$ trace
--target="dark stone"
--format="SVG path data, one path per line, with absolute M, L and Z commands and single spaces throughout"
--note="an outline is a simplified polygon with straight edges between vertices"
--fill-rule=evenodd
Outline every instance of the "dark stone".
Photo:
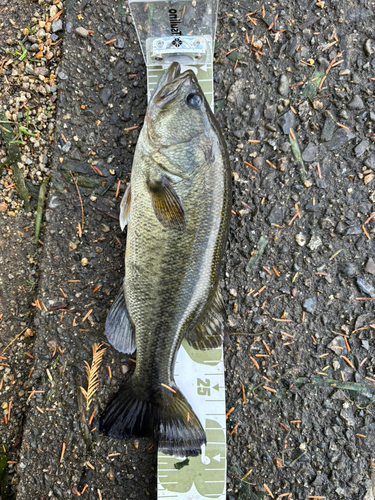
M 365 267 L 365 271 L 370 274 L 374 275 L 375 273 L 375 264 L 374 260 L 370 257 L 367 262 Z
M 121 126 L 122 123 L 120 118 L 118 114 L 116 113 L 112 113 L 109 119 L 109 123 L 112 125 Z
M 363 214 L 368 214 L 371 210 L 371 204 L 367 202 L 363 202 L 358 205 L 358 210 Z
M 100 91 L 99 96 L 99 97 L 103 105 L 107 105 L 112 94 L 111 89 L 109 88 L 104 88 Z
M 303 303 L 303 308 L 306 312 L 313 313 L 315 312 L 316 306 L 316 298 L 314 297 L 312 298 L 307 298 Z
M 357 273 L 357 269 L 355 265 L 351 263 L 347 262 L 349 263 L 342 263 L 339 267 L 340 272 L 348 277 L 352 277 L 356 275 Z
M 339 128 L 334 134 L 331 140 L 327 142 L 327 146 L 330 151 L 336 150 L 342 146 L 355 137 L 355 133 L 354 135 L 350 130 L 342 129 L 344 128 Z
M 370 168 L 375 169 L 375 153 L 372 153 L 371 155 L 367 157 L 364 161 L 364 165 Z
M 124 39 L 119 37 L 118 37 L 116 41 L 116 47 L 120 49 L 123 49 L 125 45 Z
M 348 104 L 348 108 L 354 110 L 359 110 L 363 109 L 364 105 L 364 104 L 360 96 L 359 95 L 355 95 L 351 102 Z
M 125 110 L 123 115 L 123 119 L 126 123 L 127 122 L 131 119 L 132 106 L 128 106 Z
M 369 141 L 365 140 L 363 140 L 354 148 L 354 152 L 357 157 L 361 156 L 365 152 L 369 145 Z
M 257 124 L 260 118 L 261 112 L 260 108 L 254 108 L 250 122 L 250 123 L 254 125 Z
M 355 120 L 360 123 L 364 123 L 367 119 L 367 111 L 365 111 L 355 117 Z
M 244 137 L 245 133 L 244 129 L 241 129 L 234 131 L 233 134 L 236 138 L 240 139 Z
M 276 104 L 272 105 L 265 104 L 264 115 L 264 117 L 269 120 L 274 120 L 276 115 Z
M 289 134 L 289 130 L 295 126 L 296 120 L 295 115 L 290 109 L 289 111 L 282 115 L 279 120 L 279 123 L 284 133 L 285 134 Z
M 316 178 L 316 186 L 321 189 L 326 189 L 327 187 L 326 181 L 322 178 L 318 178 L 317 180 Z
M 373 298 L 375 298 L 375 290 L 373 286 L 372 286 L 364 280 L 360 278 L 357 278 L 357 284 L 360 289 L 366 294 Z
M 363 234 L 361 227 L 356 226 L 352 226 L 354 227 L 350 227 L 346 232 L 346 235 L 358 235 Z
M 61 166 L 62 170 L 66 170 L 68 171 L 70 170 L 77 173 L 85 174 L 89 175 L 93 174 L 93 171 L 89 164 L 81 162 L 71 161 L 66 161 Z
M 331 140 L 335 129 L 336 128 L 336 124 L 332 117 L 331 116 L 327 114 L 323 128 L 321 135 L 321 141 L 325 142 Z
M 335 232 L 339 234 L 344 234 L 346 230 L 346 225 L 343 221 L 339 221 L 337 225 L 336 224 Z
M 276 224 L 281 225 L 283 220 L 284 214 L 284 209 L 285 208 L 280 205 L 275 205 L 272 209 L 268 217 L 268 220 L 270 224 Z
M 314 143 L 309 143 L 308 145 L 302 154 L 302 159 L 307 162 L 311 162 L 317 159 L 319 147 L 313 144 Z
M 264 157 L 260 156 L 257 156 L 253 161 L 253 165 L 257 168 L 259 169 L 263 167 L 264 165 Z M 274 172 L 270 172 L 274 174 L 274 176 L 275 176 Z M 273 178 L 274 180 L 274 177 Z

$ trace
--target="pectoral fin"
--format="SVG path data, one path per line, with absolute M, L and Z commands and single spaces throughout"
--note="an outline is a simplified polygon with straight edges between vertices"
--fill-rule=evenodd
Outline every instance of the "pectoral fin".
M 120 206 L 120 215 L 119 219 L 121 230 L 123 231 L 125 227 L 128 223 L 130 214 L 131 194 L 131 185 L 130 182 L 126 190 Z
M 164 227 L 171 229 L 184 230 L 186 225 L 184 209 L 180 200 L 177 194 L 173 188 L 169 180 L 166 176 L 162 176 L 159 180 L 152 180 L 148 179 L 147 183 L 147 187 L 150 194 L 154 211 L 157 218 Z
M 126 305 L 123 288 L 121 286 L 121 289 L 112 305 L 107 317 L 105 327 L 106 336 L 111 345 L 117 350 L 123 353 L 132 354 L 136 349 L 134 329 L 129 316 Z
M 226 314 L 220 290 L 218 283 L 214 296 L 204 312 L 200 321 L 195 328 L 186 335 L 186 340 L 194 349 L 203 350 L 212 349 L 218 347 L 222 344 L 224 335 L 227 330 Z

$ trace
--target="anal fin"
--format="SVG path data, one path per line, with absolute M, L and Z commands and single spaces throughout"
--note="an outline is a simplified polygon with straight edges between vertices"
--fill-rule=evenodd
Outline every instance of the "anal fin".
M 225 310 L 220 290 L 219 283 L 211 300 L 202 313 L 200 320 L 194 329 L 187 333 L 186 338 L 187 342 L 195 349 L 202 350 L 213 349 L 222 345 L 224 335 L 228 329 Z
M 132 354 L 136 349 L 134 328 L 131 322 L 127 309 L 125 300 L 123 286 L 115 299 L 107 316 L 105 327 L 106 336 L 111 345 L 117 350 L 123 353 Z

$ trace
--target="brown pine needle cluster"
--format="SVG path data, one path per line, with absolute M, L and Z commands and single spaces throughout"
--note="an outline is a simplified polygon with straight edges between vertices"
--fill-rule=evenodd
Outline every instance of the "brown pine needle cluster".
M 93 353 L 93 357 L 91 367 L 86 360 L 85 362 L 84 360 L 86 373 L 88 384 L 87 391 L 82 386 L 80 388 L 85 398 L 86 402 L 86 410 L 88 410 L 91 404 L 94 395 L 99 385 L 99 371 L 106 348 L 102 348 L 103 344 L 95 343 L 92 346 Z

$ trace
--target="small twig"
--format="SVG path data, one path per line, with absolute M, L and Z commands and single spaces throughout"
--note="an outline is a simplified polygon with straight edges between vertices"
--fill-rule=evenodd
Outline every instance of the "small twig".
M 296 462 L 304 455 L 307 453 L 305 452 L 302 453 L 295 459 L 286 466 L 289 467 L 290 467 Z
M 36 220 L 35 231 L 34 244 L 37 244 L 39 239 L 39 235 L 41 226 L 42 217 L 43 213 L 43 209 L 45 197 L 46 187 L 48 183 L 50 178 L 48 176 L 42 183 L 40 187 L 38 200 L 37 211 Z
M 80 387 L 82 393 L 85 398 L 86 402 L 86 410 L 88 410 L 92 401 L 94 395 L 99 385 L 99 369 L 102 362 L 103 356 L 106 349 L 102 344 L 95 343 L 92 345 L 93 357 L 91 366 L 85 361 L 84 361 L 87 379 L 88 385 L 87 390 Z
M 16 336 L 2 351 L 1 354 L 3 354 L 8 348 L 9 347 L 24 333 L 27 329 L 27 327 L 25 328 L 18 334 Z
M 82 221 L 81 230 L 83 230 L 84 226 L 84 212 L 82 199 L 77 182 L 76 178 L 73 175 L 71 171 L 70 170 L 70 174 L 76 187 L 76 188 L 80 202 L 81 207 Z
M 2 62 L 0 66 L 0 75 L 1 75 L 4 63 L 5 63 L 9 56 L 6 56 Z
M 61 464 L 63 460 L 66 447 L 66 445 L 63 441 L 62 446 L 62 448 L 60 458 L 60 462 Z

